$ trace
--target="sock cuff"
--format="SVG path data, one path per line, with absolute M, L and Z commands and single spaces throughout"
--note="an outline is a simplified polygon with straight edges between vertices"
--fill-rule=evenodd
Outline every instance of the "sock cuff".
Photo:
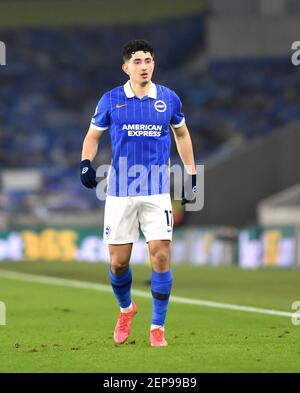
M 123 283 L 128 282 L 132 280 L 132 275 L 130 267 L 123 273 L 121 275 L 117 275 L 112 272 L 110 266 L 109 274 L 111 282 L 116 283 Z
M 172 280 L 172 271 L 171 269 L 166 272 L 159 273 L 152 270 L 152 280 L 159 283 L 164 283 Z

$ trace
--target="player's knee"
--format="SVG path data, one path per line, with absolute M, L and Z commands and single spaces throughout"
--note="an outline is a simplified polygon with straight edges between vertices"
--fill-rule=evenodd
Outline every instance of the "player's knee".
M 169 270 L 169 257 L 167 252 L 160 250 L 151 254 L 151 258 L 153 270 L 157 272 L 164 272 L 168 270 Z
M 112 260 L 111 263 L 111 270 L 113 274 L 115 274 L 119 275 L 125 273 L 125 272 L 128 268 L 128 261 L 126 260 L 127 261 L 120 259 L 116 260 Z

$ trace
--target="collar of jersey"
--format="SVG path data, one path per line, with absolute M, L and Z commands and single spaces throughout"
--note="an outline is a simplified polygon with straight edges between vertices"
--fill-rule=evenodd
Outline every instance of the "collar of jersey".
M 131 87 L 129 79 L 124 85 L 124 91 L 127 98 L 131 98 L 135 97 L 135 95 Z M 157 99 L 157 90 L 156 86 L 152 81 L 151 84 L 150 89 L 147 96 L 150 98 Z

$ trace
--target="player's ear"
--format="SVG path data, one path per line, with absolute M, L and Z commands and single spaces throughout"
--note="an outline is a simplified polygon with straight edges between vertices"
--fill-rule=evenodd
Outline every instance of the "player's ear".
M 122 64 L 122 70 L 128 75 L 129 75 L 128 70 L 128 65 L 129 64 L 126 63 Z

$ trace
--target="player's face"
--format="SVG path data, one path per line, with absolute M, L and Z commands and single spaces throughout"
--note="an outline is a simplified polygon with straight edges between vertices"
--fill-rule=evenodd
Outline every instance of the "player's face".
M 154 68 L 154 62 L 153 58 L 149 52 L 137 51 L 132 56 L 123 66 L 123 70 L 129 75 L 131 81 L 143 85 L 149 83 L 151 80 Z

